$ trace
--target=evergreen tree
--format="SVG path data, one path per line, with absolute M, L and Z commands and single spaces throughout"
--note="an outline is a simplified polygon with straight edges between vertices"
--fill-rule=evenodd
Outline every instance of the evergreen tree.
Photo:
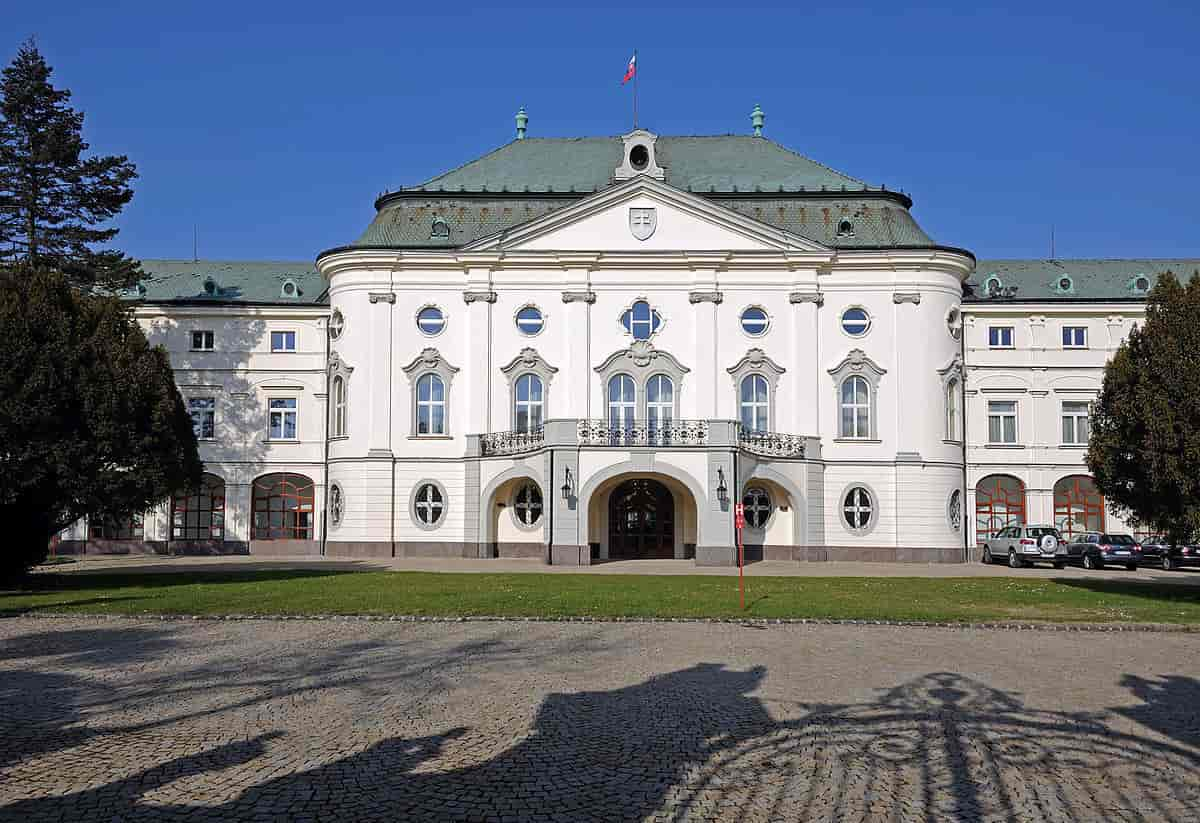
M 1133 329 L 1106 368 L 1101 394 L 1094 408 L 1087 462 L 1100 490 L 1113 507 L 1139 525 L 1167 535 L 1176 544 L 1195 539 L 1200 533 L 1200 271 L 1183 286 L 1172 272 L 1166 272 L 1148 296 L 1145 323 Z
M 83 114 L 69 107 L 70 92 L 50 85 L 51 70 L 31 39 L 23 45 L 0 79 L 0 265 L 57 269 L 79 286 L 101 285 L 116 288 L 132 285 L 139 276 L 137 264 L 118 251 L 95 248 L 111 240 L 119 230 L 99 226 L 114 217 L 132 198 L 131 182 L 136 176 L 135 166 L 124 156 L 83 157 L 89 147 L 82 137 Z
M 123 517 L 142 511 L 179 490 L 198 486 L 202 472 L 191 421 L 176 386 L 167 352 L 151 346 L 129 311 L 117 298 L 81 293 L 59 273 L 24 269 L 0 272 L 0 329 L 4 329 L 4 345 L 0 347 L 0 519 L 6 530 L 0 545 L 0 577 L 18 574 L 44 558 L 50 537 L 84 515 Z

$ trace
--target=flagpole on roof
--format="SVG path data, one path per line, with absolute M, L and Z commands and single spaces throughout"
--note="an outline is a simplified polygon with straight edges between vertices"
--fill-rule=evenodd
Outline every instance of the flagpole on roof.
M 640 68 L 637 63 L 637 51 L 635 48 L 634 55 L 634 92 L 633 96 L 634 106 L 633 127 L 635 131 L 638 127 L 638 74 Z

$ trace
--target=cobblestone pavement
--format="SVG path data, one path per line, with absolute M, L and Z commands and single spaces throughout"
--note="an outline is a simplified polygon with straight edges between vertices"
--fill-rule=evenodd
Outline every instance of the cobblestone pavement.
M 0 820 L 89 820 L 493 820 L 893 820 L 1186 821 L 1200 818 L 1200 636 L 1172 634 L 1113 634 L 848 626 L 750 626 L 706 624 L 397 623 L 330 621 L 154 621 L 9 618 L 0 624 Z

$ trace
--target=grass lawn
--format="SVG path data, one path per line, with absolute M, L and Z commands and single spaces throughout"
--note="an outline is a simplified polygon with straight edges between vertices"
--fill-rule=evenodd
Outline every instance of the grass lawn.
M 0 612 L 46 611 L 132 615 L 155 614 L 347 614 L 452 616 L 611 617 L 789 617 L 898 620 L 1200 623 L 1200 587 L 1096 580 L 997 578 L 840 578 L 756 577 L 746 579 L 746 612 L 739 612 L 735 578 L 699 576 L 480 574 L 289 570 L 172 574 L 38 574 L 26 588 L 0 591 Z

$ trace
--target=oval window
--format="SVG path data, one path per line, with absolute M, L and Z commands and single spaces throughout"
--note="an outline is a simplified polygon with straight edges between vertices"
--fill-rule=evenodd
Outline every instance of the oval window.
M 435 306 L 427 306 L 418 313 L 417 324 L 420 331 L 424 334 L 431 336 L 439 334 L 444 329 L 446 322 L 445 317 L 441 309 Z
M 841 320 L 843 330 L 848 334 L 855 337 L 860 337 L 866 334 L 870 327 L 870 317 L 864 309 L 857 307 L 853 307 L 844 311 Z
M 767 313 L 761 307 L 749 307 L 742 312 L 741 317 L 741 327 L 746 334 L 757 337 L 766 333 L 769 325 L 769 319 Z
M 519 310 L 516 316 L 516 324 L 519 332 L 527 336 L 532 336 L 538 334 L 542 329 L 544 325 L 544 318 L 540 309 L 533 306 L 526 306 Z

